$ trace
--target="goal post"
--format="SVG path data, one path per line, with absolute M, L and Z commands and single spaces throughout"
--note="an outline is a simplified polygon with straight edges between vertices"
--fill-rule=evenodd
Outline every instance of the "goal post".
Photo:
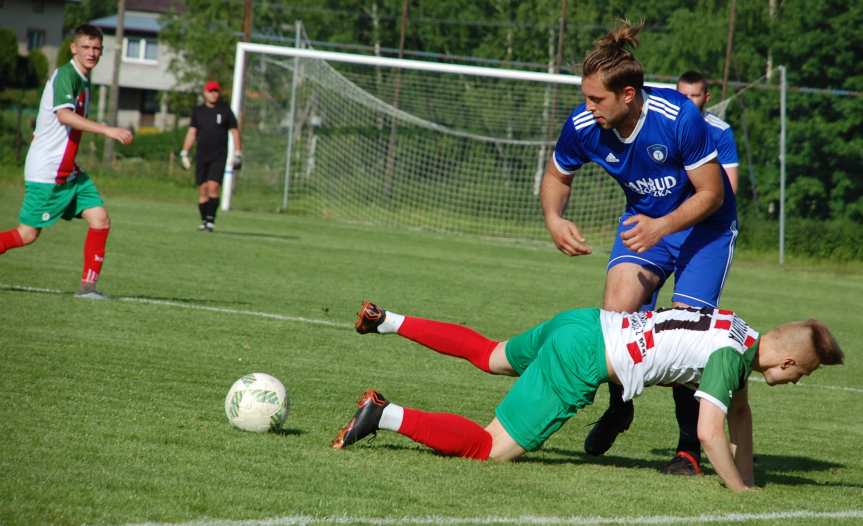
M 226 170 L 222 201 L 222 208 L 253 206 L 243 201 L 246 187 L 264 190 L 256 195 L 270 195 L 265 207 L 341 220 L 500 237 L 547 239 L 538 193 L 541 176 L 560 127 L 573 107 L 580 102 L 580 76 L 382 57 L 241 42 L 237 44 L 231 108 L 244 119 L 244 167 L 237 181 L 230 170 Z M 612 230 L 624 204 L 624 195 L 615 181 L 592 163 L 577 172 L 566 214 L 586 233 Z M 646 83 L 671 88 L 674 84 Z M 555 137 L 545 136 L 551 128 Z

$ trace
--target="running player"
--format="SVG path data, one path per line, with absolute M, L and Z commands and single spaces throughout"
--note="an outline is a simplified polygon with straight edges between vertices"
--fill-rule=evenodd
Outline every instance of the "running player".
M 577 107 L 564 124 L 542 182 L 541 199 L 547 229 L 559 250 L 570 256 L 587 255 L 592 251 L 576 225 L 562 216 L 570 196 L 572 181 L 581 165 L 594 161 L 615 178 L 625 193 L 627 204 L 620 221 L 607 267 L 603 310 L 624 312 L 653 309 L 661 285 L 674 275 L 673 305 L 716 308 L 731 264 L 737 231 L 735 197 L 716 160 L 717 152 L 700 111 L 683 95 L 672 89 L 644 87 L 644 70 L 630 50 L 638 45 L 638 34 L 642 26 L 625 23 L 599 40 L 583 61 L 582 90 L 586 101 Z M 609 407 L 585 439 L 585 451 L 596 456 L 606 453 L 618 435 L 630 426 L 634 414 L 633 403 L 623 401 L 620 387 L 611 382 Z M 701 472 L 696 450 L 696 455 L 676 455 L 663 470 L 668 473 L 693 474 Z M 680 437 L 682 442 L 698 437 Z
M 466 359 L 485 372 L 520 376 L 498 406 L 493 420 L 485 428 L 462 416 L 450 413 L 433 413 L 391 404 L 378 392 L 370 389 L 360 398 L 355 416 L 342 428 L 331 446 L 340 450 L 381 429 L 395 431 L 442 454 L 474 459 L 506 461 L 537 449 L 573 415 L 592 402 L 599 385 L 608 382 L 621 386 L 624 401 L 639 395 L 647 385 L 690 384 L 700 402 L 698 435 L 713 467 L 727 487 L 737 492 L 754 486 L 751 412 L 748 403 L 747 378 L 753 370 L 760 372 L 769 386 L 796 382 L 822 365 L 842 364 L 843 353 L 828 329 L 816 320 L 786 323 L 761 336 L 733 312 L 709 308 L 694 308 L 624 313 L 593 309 L 575 309 L 564 312 L 506 341 L 495 341 L 461 325 L 408 316 L 386 311 L 371 303 L 363 301 L 355 327 L 359 333 L 398 334 L 441 353 Z M 725 434 L 726 415 L 731 442 Z
M 729 124 L 715 114 L 703 110 L 710 99 L 711 95 L 705 77 L 698 71 L 687 71 L 680 76 L 677 82 L 677 90 L 689 98 L 702 113 L 708 126 L 708 130 L 717 149 L 717 159 L 728 178 L 733 192 L 737 194 L 739 157 L 734 134 Z
M 110 225 L 110 220 L 102 199 L 93 182 L 75 162 L 82 132 L 93 132 L 127 145 L 133 141 L 133 134 L 126 129 L 107 126 L 87 119 L 90 97 L 90 73 L 99 61 L 102 53 L 102 31 L 91 25 L 85 24 L 76 28 L 71 45 L 72 60 L 55 71 L 48 81 L 42 94 L 34 136 L 25 162 L 25 195 L 19 215 L 18 228 L 0 232 L 0 253 L 33 243 L 38 237 L 42 229 L 52 225 L 60 219 L 84 218 L 89 226 L 84 245 L 84 264 L 80 287 L 74 297 L 89 299 L 105 299 L 95 288 L 101 272 Z

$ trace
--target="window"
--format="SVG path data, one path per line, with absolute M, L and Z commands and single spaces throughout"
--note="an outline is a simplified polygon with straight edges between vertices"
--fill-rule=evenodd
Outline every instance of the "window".
M 124 61 L 131 62 L 157 63 L 158 59 L 158 45 L 156 40 L 142 37 L 128 37 L 124 39 Z
M 45 44 L 45 40 L 46 34 L 45 30 L 39 29 L 27 29 L 27 50 L 29 51 L 41 48 Z
M 45 9 L 45 0 L 33 0 L 32 3 L 33 12 L 38 13 L 43 13 Z

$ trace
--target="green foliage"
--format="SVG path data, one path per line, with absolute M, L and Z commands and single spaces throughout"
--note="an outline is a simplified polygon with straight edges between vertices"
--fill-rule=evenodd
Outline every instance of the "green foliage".
M 0 28 L 0 88 L 4 88 L 15 84 L 15 78 L 18 59 L 18 48 L 17 39 L 14 31 L 8 28 Z
M 29 52 L 28 56 L 33 68 L 35 83 L 38 87 L 44 85 L 48 78 L 49 72 L 49 63 L 47 58 L 43 52 L 37 48 Z
M 235 47 L 238 40 L 237 33 L 242 31 L 243 4 L 235 2 L 212 2 L 208 0 L 188 0 L 182 13 L 170 12 L 162 16 L 161 20 L 163 24 L 160 34 L 160 40 L 179 52 L 171 60 L 169 67 L 178 80 L 179 84 L 194 86 L 196 91 L 202 91 L 204 80 L 215 79 L 225 86 L 230 86 L 233 70 Z
M 109 15 L 117 13 L 117 4 L 116 0 L 81 0 L 76 2 L 69 2 L 65 5 L 64 12 L 64 32 L 68 33 L 74 30 L 78 26 L 89 21 Z
M 73 36 L 68 36 L 70 37 L 65 38 L 58 48 L 57 53 L 56 59 L 56 63 L 58 67 L 63 65 L 67 63 L 72 60 L 71 44 L 73 40 Z

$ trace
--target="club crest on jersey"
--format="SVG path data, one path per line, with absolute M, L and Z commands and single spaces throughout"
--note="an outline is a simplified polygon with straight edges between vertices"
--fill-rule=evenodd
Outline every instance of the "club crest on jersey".
M 667 158 L 668 154 L 668 150 L 666 146 L 661 144 L 654 144 L 646 148 L 651 159 L 658 163 L 663 164 Z

